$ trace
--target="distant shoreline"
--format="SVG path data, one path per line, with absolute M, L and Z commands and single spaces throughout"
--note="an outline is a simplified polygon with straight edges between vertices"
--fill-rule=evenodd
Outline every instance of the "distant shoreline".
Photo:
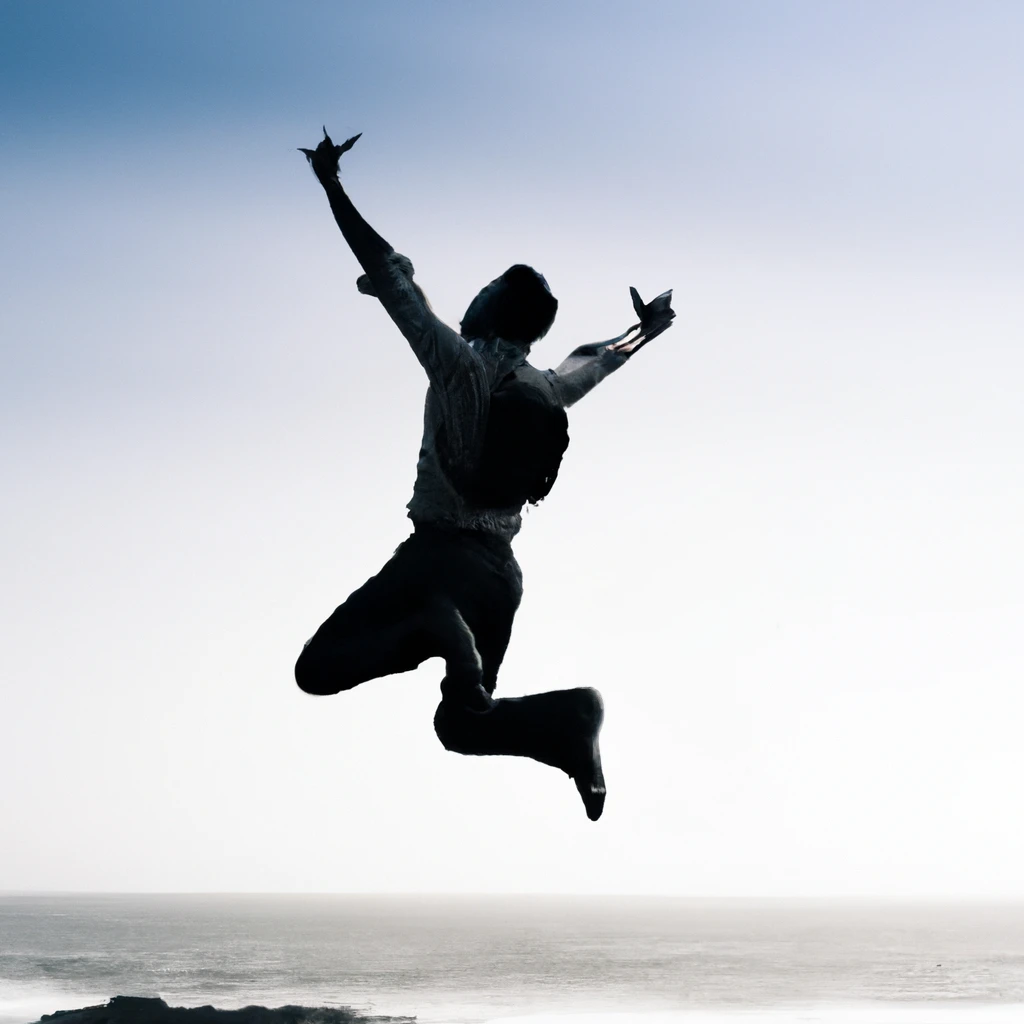
M 734 905 L 862 906 L 867 907 L 989 907 L 1010 908 L 1024 906 L 1024 892 L 1009 896 L 996 894 L 956 895 L 947 894 L 919 895 L 868 894 L 822 895 L 703 895 L 643 892 L 630 893 L 458 891 L 402 892 L 191 890 L 140 890 L 0 889 L 0 898 L 108 897 L 117 898 L 297 898 L 349 899 L 356 900 L 456 900 L 649 901 L 729 906 Z
M 806 1006 L 683 1008 L 656 1010 L 609 1010 L 537 1012 L 492 1018 L 493 1024 L 629 1024 L 633 1021 L 654 1024 L 793 1024 L 795 1012 L 805 1024 L 1018 1024 L 1024 1003 L 990 1003 L 956 999 L 922 1003 L 878 1002 L 834 1003 Z M 273 1008 L 252 1005 L 239 1009 L 218 1009 L 210 1005 L 195 1007 L 172 1007 L 158 997 L 115 996 L 103 1004 L 45 1014 L 31 1024 L 418 1024 L 417 1016 L 367 1014 L 345 1007 L 287 1005 Z
M 154 997 L 115 996 L 105 1004 L 44 1014 L 37 1023 L 62 1024 L 414 1024 L 416 1017 L 368 1015 L 347 1008 L 287 1006 L 275 1008 L 252 1006 L 234 1010 L 218 1009 L 212 1006 L 192 1007 L 171 1007 L 162 999 Z

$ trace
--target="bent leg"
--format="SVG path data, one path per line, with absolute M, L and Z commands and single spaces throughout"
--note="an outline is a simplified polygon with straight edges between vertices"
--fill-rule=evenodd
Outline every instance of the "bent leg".
M 482 679 L 476 693 L 485 695 L 483 703 L 467 699 L 466 692 L 442 686 L 442 699 L 434 718 L 435 731 L 445 748 L 461 754 L 526 756 L 566 772 L 575 782 L 591 821 L 601 816 L 606 794 L 597 739 L 603 719 L 602 701 L 596 690 L 584 688 L 543 693 L 516 698 L 492 699 L 498 673 L 510 639 L 513 622 L 522 596 L 522 575 L 509 547 L 493 549 L 493 557 L 476 547 L 476 557 L 490 560 L 492 571 L 466 573 L 467 587 L 456 595 L 483 661 Z
M 307 643 L 298 657 L 295 667 L 296 682 L 304 692 L 317 695 L 334 694 L 374 678 L 412 670 L 434 653 L 430 648 L 430 638 L 415 619 L 383 627 L 357 624 L 350 630 L 339 628 L 343 624 L 332 615 Z
M 340 606 L 318 630 L 301 652 L 295 666 L 296 682 L 304 692 L 317 695 L 334 694 L 375 678 L 412 670 L 431 657 L 445 658 L 449 679 L 458 680 L 459 689 L 476 687 L 481 677 L 481 663 L 472 635 L 458 611 L 445 599 L 435 599 L 396 622 L 380 624 L 365 615 L 354 614 L 347 604 Z
M 435 731 L 446 749 L 469 755 L 507 755 L 528 757 L 566 772 L 574 780 L 590 820 L 597 820 L 603 811 L 605 790 L 598 739 L 603 719 L 603 705 L 599 692 L 589 687 L 495 700 L 491 709 L 483 713 L 475 712 L 452 700 L 442 699 L 434 718 Z
M 477 688 L 481 675 L 481 659 L 471 633 L 452 596 L 453 544 L 447 532 L 418 528 L 401 544 L 383 569 L 357 590 L 323 623 L 301 653 L 295 667 L 296 682 L 306 692 L 319 695 L 334 694 L 375 678 L 411 670 L 435 655 L 445 659 L 452 684 L 465 689 Z

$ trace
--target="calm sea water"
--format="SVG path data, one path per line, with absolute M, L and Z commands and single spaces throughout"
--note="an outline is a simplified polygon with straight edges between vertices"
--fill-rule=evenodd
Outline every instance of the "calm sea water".
M 1024 1024 L 1024 906 L 912 906 L 600 897 L 476 897 L 0 895 L 0 1024 L 24 1024 L 47 1012 L 102 1002 L 114 994 L 159 995 L 173 1005 L 346 1005 L 377 1013 L 414 1014 L 428 1024 L 515 1020 L 620 1023 L 643 1016 L 646 1024 L 825 1022 L 839 1024 Z

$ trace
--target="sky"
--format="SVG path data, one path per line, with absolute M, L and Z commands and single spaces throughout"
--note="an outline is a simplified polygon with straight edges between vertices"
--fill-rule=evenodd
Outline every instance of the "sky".
M 7 2 L 0 6 L 0 620 L 0 889 L 121 891 L 574 892 L 742 896 L 1024 897 L 1023 746 L 1024 479 L 1022 134 L 1024 8 L 1014 2 L 609 2 L 137 3 Z M 405 539 L 426 380 L 380 306 L 354 289 L 358 270 L 297 147 L 315 145 L 324 124 L 337 139 L 363 132 L 341 169 L 356 206 L 413 263 L 438 315 L 455 325 L 478 288 L 516 261 L 540 268 L 560 302 L 558 319 L 532 361 L 553 367 L 577 344 L 613 337 L 633 322 L 628 286 L 648 297 L 673 287 L 676 324 L 571 411 L 571 445 L 553 495 L 526 516 L 516 548 L 526 585 L 498 695 L 593 684 L 605 695 L 606 814 L 591 824 L 565 776 L 525 759 L 465 758 L 444 750 L 432 732 L 441 662 L 320 700 L 297 690 L 291 668 L 304 640 Z

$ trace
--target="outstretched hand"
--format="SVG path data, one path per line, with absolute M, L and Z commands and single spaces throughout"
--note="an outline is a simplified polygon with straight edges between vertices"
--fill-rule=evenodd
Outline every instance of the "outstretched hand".
M 626 355 L 632 355 L 647 343 L 670 327 L 676 315 L 670 305 L 672 294 L 672 289 L 660 294 L 648 304 L 644 304 L 635 288 L 631 287 L 630 291 L 635 311 L 640 318 L 640 322 L 629 329 L 623 337 L 607 347 L 609 350 Z
M 305 155 L 318 179 L 322 183 L 328 180 L 336 179 L 338 175 L 340 156 L 353 147 L 356 141 L 361 137 L 360 133 L 348 139 L 340 146 L 334 144 L 324 126 L 324 138 L 314 150 L 299 147 L 299 151 Z

